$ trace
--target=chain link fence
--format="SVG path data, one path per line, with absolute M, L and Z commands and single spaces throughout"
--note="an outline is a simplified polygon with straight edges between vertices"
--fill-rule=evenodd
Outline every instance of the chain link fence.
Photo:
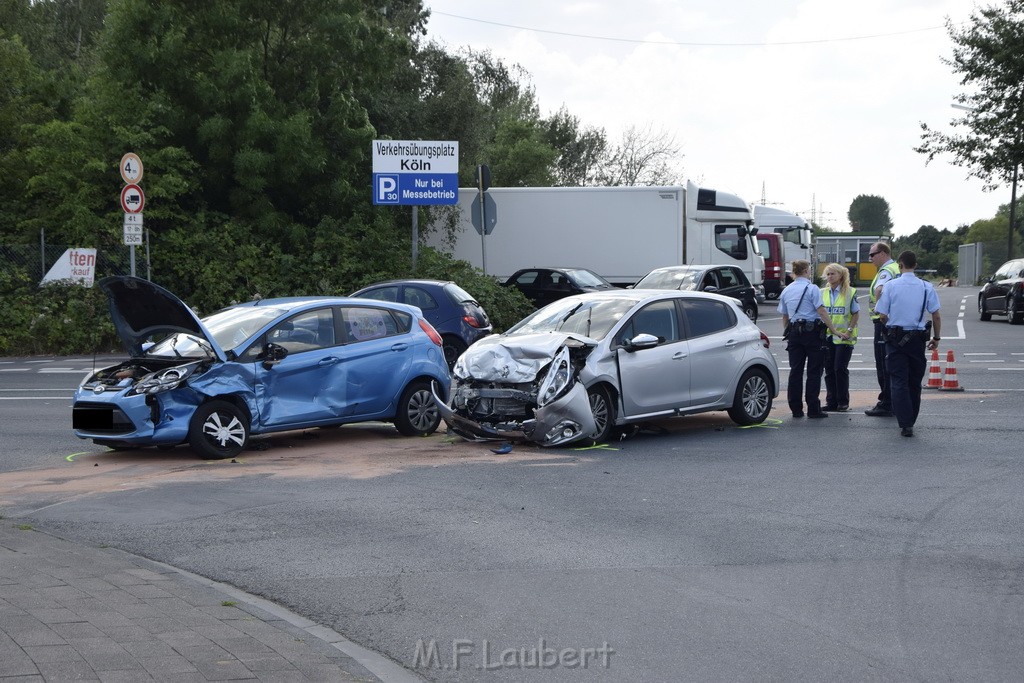
M 39 283 L 50 269 L 63 255 L 70 245 L 37 244 L 33 245 L 0 245 L 0 255 L 6 268 L 23 275 L 27 281 Z M 130 254 L 127 247 L 113 251 L 97 250 L 96 256 L 95 281 L 110 275 L 131 275 Z M 149 278 L 149 266 L 146 249 L 142 247 L 136 249 L 136 276 Z

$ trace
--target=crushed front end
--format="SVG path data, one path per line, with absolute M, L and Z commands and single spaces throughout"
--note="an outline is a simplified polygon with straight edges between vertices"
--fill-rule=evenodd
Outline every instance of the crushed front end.
M 447 424 L 457 434 L 470 440 L 506 439 L 531 441 L 543 446 L 555 446 L 587 438 L 597 430 L 590 407 L 587 391 L 579 379 L 579 373 L 595 343 L 591 340 L 573 335 L 535 334 L 506 337 L 492 336 L 477 342 L 464 353 L 454 367 L 450 402 L 446 404 L 435 392 L 435 399 Z
M 174 444 L 183 442 L 187 435 L 189 418 L 204 397 L 187 386 L 189 380 L 204 375 L 211 365 L 211 359 L 184 362 L 180 359 L 134 358 L 125 362 L 95 371 L 84 380 L 75 393 L 72 415 L 74 433 L 81 438 L 94 440 L 97 444 L 113 446 Z

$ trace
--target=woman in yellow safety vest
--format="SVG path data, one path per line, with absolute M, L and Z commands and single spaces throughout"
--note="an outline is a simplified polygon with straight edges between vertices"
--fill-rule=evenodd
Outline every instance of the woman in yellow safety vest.
M 829 334 L 826 345 L 825 375 L 826 397 L 823 410 L 834 412 L 845 412 L 849 410 L 849 371 L 848 367 L 857 338 L 857 325 L 859 314 L 859 307 L 856 297 L 856 290 L 850 287 L 850 276 L 847 268 L 837 263 L 830 263 L 825 267 L 823 273 L 828 285 L 821 289 L 823 304 L 835 327 L 841 332 L 848 332 L 850 336 L 847 341 Z

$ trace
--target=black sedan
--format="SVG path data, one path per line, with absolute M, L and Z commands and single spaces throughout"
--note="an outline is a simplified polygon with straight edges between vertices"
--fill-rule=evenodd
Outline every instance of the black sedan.
M 593 271 L 583 268 L 552 268 L 527 268 L 516 271 L 503 285 L 518 288 L 538 309 L 566 296 L 612 289 L 613 285 Z
M 687 265 L 685 266 L 673 266 L 656 269 L 650 272 L 635 285 L 635 289 L 664 289 L 698 291 L 716 293 L 734 298 L 740 301 L 743 311 L 752 321 L 757 322 L 758 308 L 754 290 L 746 276 L 740 269 L 734 266 L 718 265 Z
M 1013 259 L 1003 264 L 983 286 L 979 294 L 978 304 L 979 316 L 982 321 L 989 321 L 992 315 L 1005 315 L 1010 324 L 1019 324 L 1024 323 L 1024 259 Z

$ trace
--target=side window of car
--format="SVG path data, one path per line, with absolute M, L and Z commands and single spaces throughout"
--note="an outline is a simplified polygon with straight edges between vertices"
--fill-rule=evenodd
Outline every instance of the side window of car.
M 681 338 L 675 305 L 672 300 L 653 303 L 636 312 L 629 322 L 624 326 L 617 340 L 617 344 L 624 344 L 639 334 L 651 334 L 659 338 L 661 343 L 678 342 Z
M 738 275 L 738 271 L 733 268 L 722 268 L 718 273 L 721 280 L 721 288 L 723 289 L 729 287 L 736 287 L 740 285 L 740 281 Z
M 681 303 L 685 319 L 688 338 L 696 338 L 729 329 L 735 326 L 737 318 L 731 306 L 723 302 L 700 299 L 683 299 Z
M 398 301 L 398 286 L 387 286 L 374 289 L 360 295 L 360 298 L 364 298 L 383 301 L 396 302 Z
M 525 271 L 514 278 L 514 283 L 520 285 L 531 285 L 536 282 L 538 275 L 538 271 L 534 270 L 529 271 Z
M 569 291 L 571 288 L 571 283 L 567 276 L 563 273 L 552 271 L 550 274 L 551 288 L 558 291 Z
M 368 307 L 350 307 L 341 309 L 347 337 L 346 341 L 353 342 L 365 341 L 398 334 L 402 331 L 390 310 Z
M 423 311 L 431 310 L 439 308 L 437 302 L 429 292 L 419 287 L 406 286 L 404 294 L 404 302 L 411 305 L 419 307 Z
M 329 307 L 301 313 L 291 317 L 273 328 L 267 335 L 267 341 L 282 346 L 291 353 L 300 353 L 306 351 L 334 346 L 335 342 L 333 312 Z

